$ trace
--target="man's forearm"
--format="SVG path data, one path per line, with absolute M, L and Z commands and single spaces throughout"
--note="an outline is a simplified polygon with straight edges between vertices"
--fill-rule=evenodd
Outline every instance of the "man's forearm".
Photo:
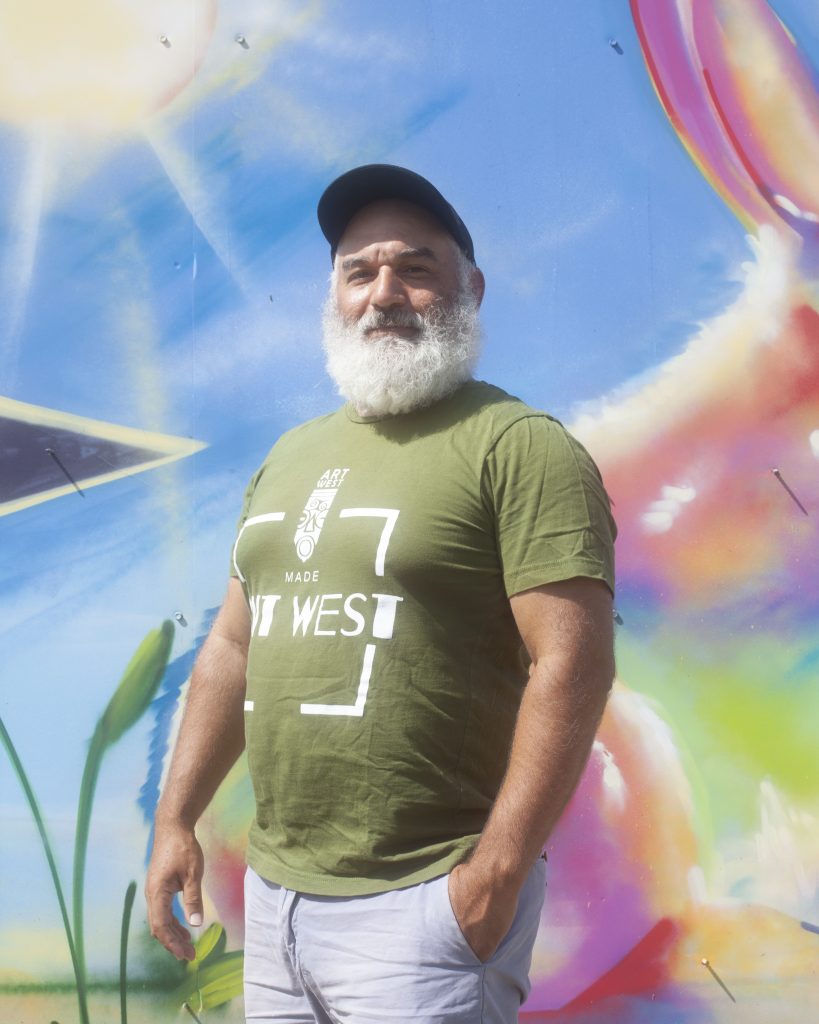
M 199 927 L 203 914 L 201 884 L 205 861 L 194 831 L 197 821 L 244 747 L 244 708 L 245 676 L 251 620 L 239 581 L 232 578 L 221 609 L 194 667 L 181 728 L 172 759 L 170 771 L 156 812 L 154 842 L 145 888 L 150 932 L 178 959 L 192 960 L 197 955 L 189 932 L 174 915 L 172 907 L 175 895 L 181 892 L 186 919 L 191 926 Z
M 592 665 L 557 663 L 544 659 L 533 669 L 522 700 L 505 778 L 480 839 L 470 859 L 472 866 L 483 869 L 511 891 L 519 890 L 575 788 L 586 762 L 606 703 L 613 672 L 610 662 Z
M 185 710 L 168 777 L 156 813 L 157 827 L 176 825 L 192 829 L 244 747 L 244 707 L 246 652 L 241 645 L 213 633 L 207 640 L 193 671 Z
M 509 600 L 523 641 L 534 663 L 520 706 L 505 776 L 480 839 L 467 861 L 453 868 L 448 881 L 450 902 L 464 936 L 480 960 L 485 960 L 495 951 L 514 920 L 520 890 L 575 787 L 586 762 L 614 675 L 611 590 L 601 580 L 577 577 L 522 592 Z

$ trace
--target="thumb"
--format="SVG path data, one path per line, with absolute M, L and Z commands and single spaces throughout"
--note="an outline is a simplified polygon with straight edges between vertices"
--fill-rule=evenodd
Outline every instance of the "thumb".
M 188 878 L 185 882 L 183 888 L 182 901 L 186 917 L 188 922 L 191 926 L 196 928 L 201 926 L 203 918 L 203 908 L 201 890 L 201 886 L 199 878 Z

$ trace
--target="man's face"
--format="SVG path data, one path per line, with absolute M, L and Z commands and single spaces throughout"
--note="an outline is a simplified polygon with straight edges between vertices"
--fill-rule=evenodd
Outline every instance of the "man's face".
M 376 325 L 364 328 L 365 337 L 374 341 L 389 336 L 414 340 L 420 333 L 413 314 L 422 317 L 432 310 L 448 307 L 462 292 L 465 285 L 472 291 L 479 305 L 483 292 L 483 280 L 479 271 L 470 267 L 468 283 L 463 281 L 463 263 L 454 240 L 425 210 L 403 201 L 383 200 L 368 205 L 356 214 L 347 227 L 337 249 L 335 265 L 337 311 L 345 322 L 353 325 L 368 313 Z
M 479 356 L 480 334 L 477 312 L 483 292 L 483 276 L 462 254 L 449 234 L 423 210 L 401 201 L 379 201 L 364 208 L 352 219 L 338 246 L 331 287 L 323 318 L 323 343 L 327 357 L 327 368 L 338 389 L 364 416 L 397 415 L 427 406 L 451 393 L 471 377 Z

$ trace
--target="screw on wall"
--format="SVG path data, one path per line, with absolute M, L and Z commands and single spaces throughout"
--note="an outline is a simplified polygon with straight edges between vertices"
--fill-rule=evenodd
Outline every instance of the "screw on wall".
M 707 969 L 733 1002 L 736 1003 L 736 1000 L 725 984 L 711 965 L 709 960 L 706 958 L 701 958 L 701 964 Z
M 249 44 L 245 36 L 241 34 L 236 34 L 234 38 L 236 43 L 240 45 L 243 49 L 249 49 Z
M 85 497 L 84 493 L 80 488 L 55 451 L 51 447 L 45 448 L 45 452 L 49 454 L 81 497 Z
M 612 49 L 620 55 L 622 55 L 624 52 L 620 44 L 615 38 L 609 39 L 609 44 Z
M 614 620 L 617 625 L 623 625 L 623 619 L 615 607 L 613 610 L 613 616 Z
M 184 615 L 180 612 L 176 612 L 173 617 L 181 626 L 186 627 L 188 624 L 186 619 Z
M 808 511 L 802 504 L 796 495 L 784 480 L 778 468 L 773 468 L 771 471 L 776 478 L 787 492 L 805 516 L 809 515 Z
M 170 48 L 171 44 L 170 39 L 166 35 L 162 34 L 159 38 L 159 42 L 166 48 Z

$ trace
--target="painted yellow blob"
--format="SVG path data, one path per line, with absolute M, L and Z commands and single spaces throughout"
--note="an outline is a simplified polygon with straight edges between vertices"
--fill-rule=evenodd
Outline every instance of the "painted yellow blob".
M 61 0 L 0 0 L 0 120 L 29 125 L 33 122 L 80 124 L 103 129 L 127 129 L 146 115 L 166 105 L 191 81 L 205 53 L 216 23 L 216 0 L 77 0 L 69 5 Z

